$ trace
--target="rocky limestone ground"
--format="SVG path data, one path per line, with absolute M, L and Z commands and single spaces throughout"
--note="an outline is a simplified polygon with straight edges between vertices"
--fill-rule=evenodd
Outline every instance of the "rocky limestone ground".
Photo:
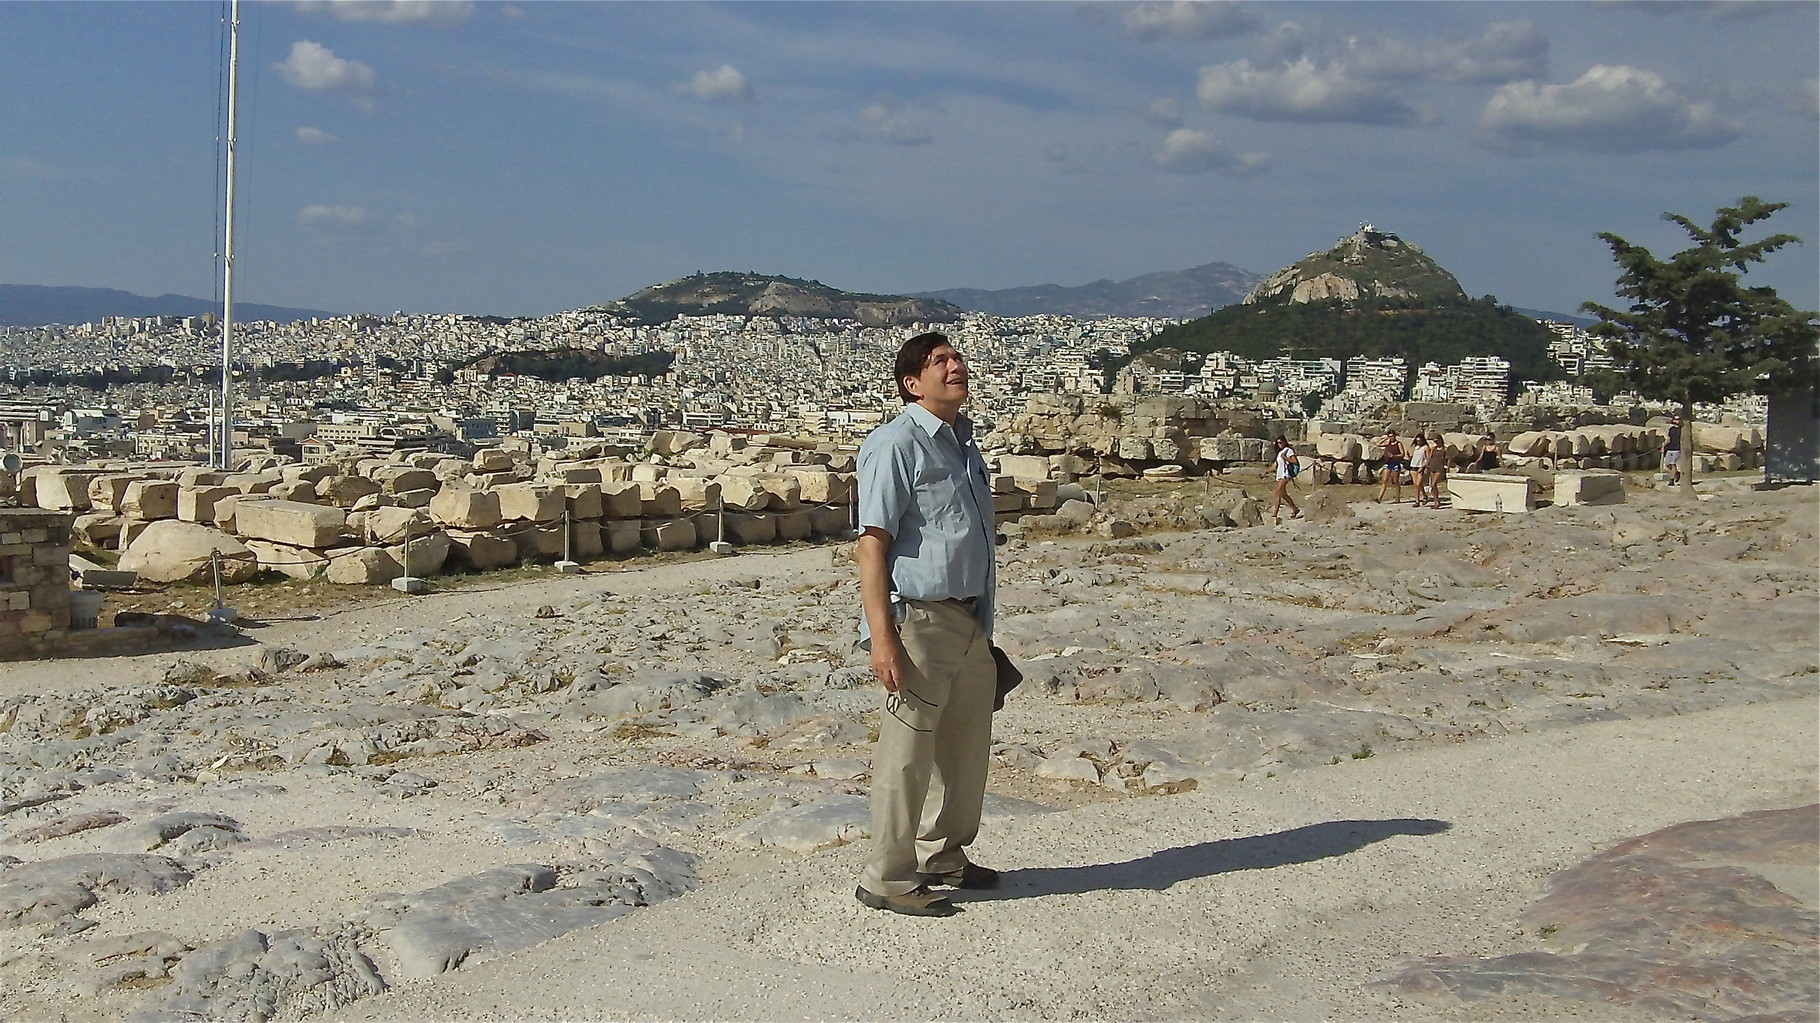
M 1812 1019 L 1816 1010 L 1816 682 L 1820 680 L 1819 506 L 1811 489 L 1676 496 L 1642 492 L 1625 505 L 1494 516 L 1322 499 L 1308 522 L 1103 539 L 1020 537 L 1002 548 L 1000 640 L 1029 677 L 999 719 L 981 860 L 1009 871 L 1002 892 L 965 894 L 967 913 L 943 922 L 868 912 L 850 894 L 862 849 L 875 690 L 852 640 L 858 589 L 844 548 L 821 547 L 474 587 L 246 629 L 244 638 L 177 654 L 0 666 L 0 1018 L 26 1020 L 683 1018 Z

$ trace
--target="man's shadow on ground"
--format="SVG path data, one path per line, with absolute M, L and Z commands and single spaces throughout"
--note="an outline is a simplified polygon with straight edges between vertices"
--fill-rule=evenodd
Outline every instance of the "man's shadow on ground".
M 1331 820 L 1270 834 L 1217 840 L 1162 850 L 1140 858 L 1114 863 L 1064 867 L 1033 868 L 1004 872 L 1000 889 L 985 891 L 956 891 L 951 894 L 955 902 L 1000 900 L 1112 890 L 1166 890 L 1177 882 L 1235 871 L 1264 869 L 1340 856 L 1397 835 L 1432 835 L 1450 829 L 1451 823 L 1433 819 Z

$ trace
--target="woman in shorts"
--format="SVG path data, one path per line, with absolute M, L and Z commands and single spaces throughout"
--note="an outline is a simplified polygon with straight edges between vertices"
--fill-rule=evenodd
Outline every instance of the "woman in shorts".
M 1274 499 L 1272 512 L 1273 520 L 1280 521 L 1280 509 L 1286 502 L 1292 511 L 1291 519 L 1300 517 L 1300 509 L 1289 495 L 1288 491 L 1291 481 L 1299 471 L 1299 460 L 1296 453 L 1283 436 L 1277 436 L 1273 442 L 1276 449 Z
M 1446 481 L 1449 465 L 1445 442 L 1441 434 L 1437 433 L 1428 438 L 1427 476 L 1431 500 L 1431 506 L 1438 510 L 1441 506 L 1441 491 Z
M 1412 439 L 1408 465 L 1415 486 L 1414 504 L 1419 507 L 1423 501 L 1427 480 L 1427 470 L 1430 451 L 1424 434 L 1418 432 Z
M 1377 443 L 1382 451 L 1383 458 L 1380 489 L 1376 501 L 1381 503 L 1388 488 L 1394 485 L 1395 491 L 1392 504 L 1400 503 L 1402 476 L 1407 467 L 1407 454 L 1395 431 L 1391 430 Z

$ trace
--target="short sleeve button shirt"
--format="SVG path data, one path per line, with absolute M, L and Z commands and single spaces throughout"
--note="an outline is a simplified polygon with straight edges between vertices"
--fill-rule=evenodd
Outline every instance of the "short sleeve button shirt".
M 910 403 L 902 414 L 870 434 L 860 449 L 857 465 L 861 528 L 877 528 L 891 535 L 886 561 L 895 597 L 923 600 L 979 597 L 981 622 L 990 632 L 995 578 L 993 541 L 992 499 L 985 462 L 976 445 L 971 421 L 962 416 L 951 426 L 919 404 Z

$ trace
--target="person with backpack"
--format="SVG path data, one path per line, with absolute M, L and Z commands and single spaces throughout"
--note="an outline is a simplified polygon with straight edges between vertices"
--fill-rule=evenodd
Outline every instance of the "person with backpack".
M 1273 442 L 1276 450 L 1275 461 L 1275 479 L 1274 500 L 1272 512 L 1273 520 L 1280 521 L 1280 510 L 1283 504 L 1287 503 L 1292 513 L 1291 518 L 1299 518 L 1302 512 L 1287 492 L 1290 484 L 1300 471 L 1299 458 L 1284 436 L 1279 435 Z

